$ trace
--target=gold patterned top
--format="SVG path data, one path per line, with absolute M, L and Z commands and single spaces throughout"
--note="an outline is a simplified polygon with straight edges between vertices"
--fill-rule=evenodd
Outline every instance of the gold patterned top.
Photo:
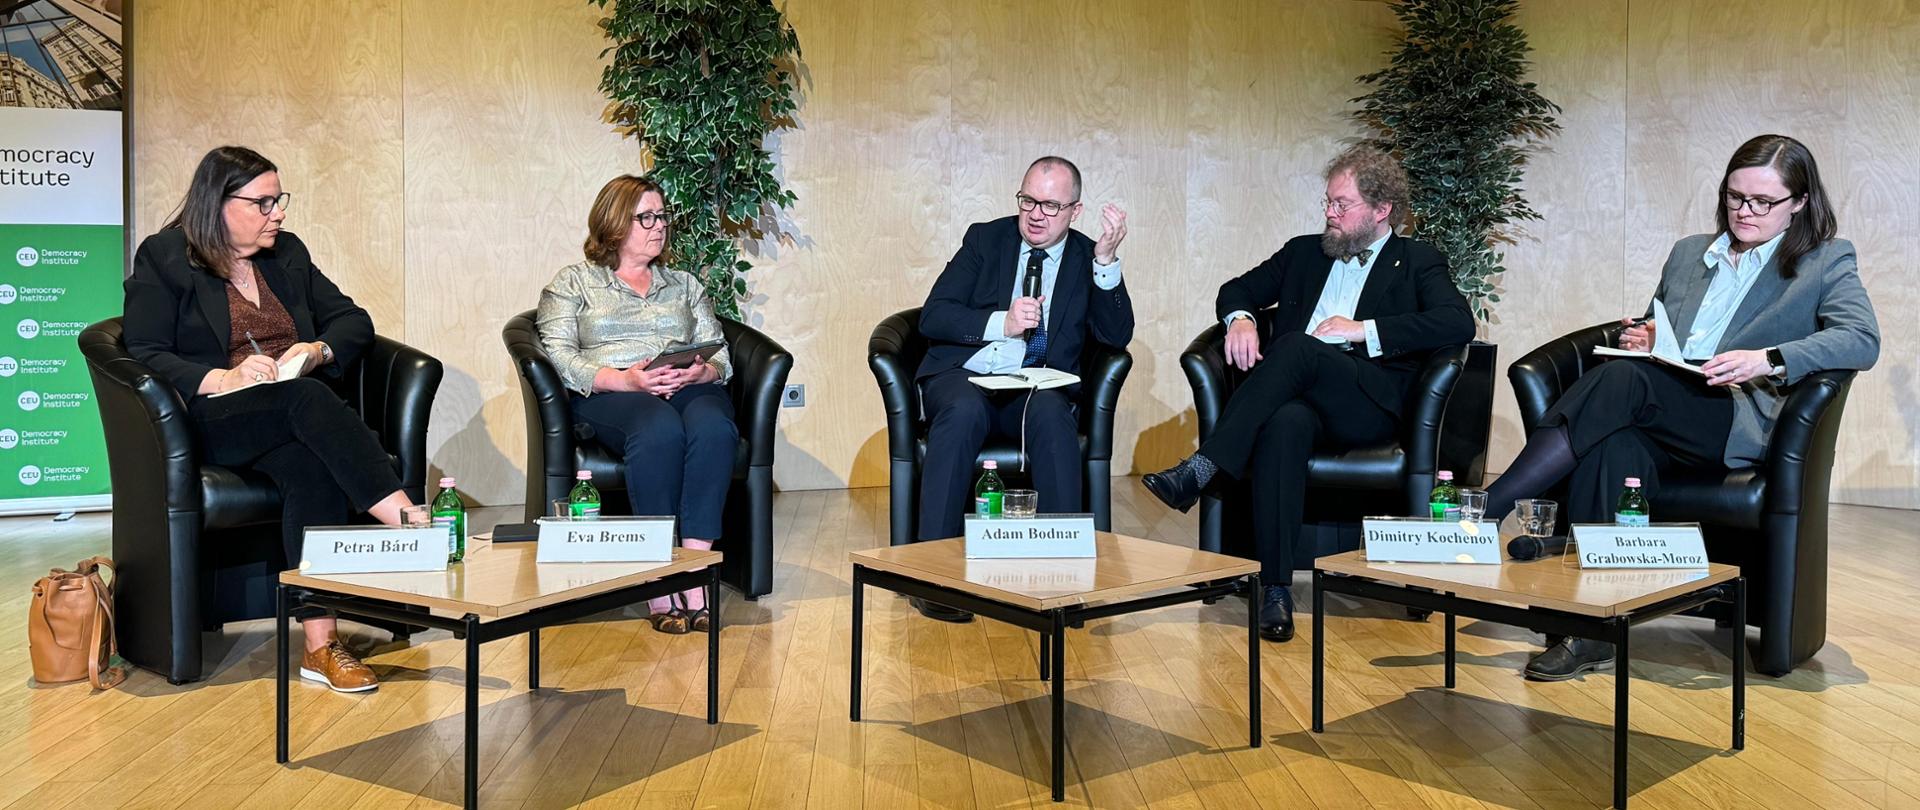
M 583 395 L 591 395 L 593 378 L 601 367 L 622 369 L 651 360 L 671 347 L 722 339 L 722 329 L 700 280 L 688 273 L 655 264 L 647 295 L 641 296 L 606 267 L 587 261 L 564 267 L 542 291 L 535 318 L 541 342 L 566 387 Z M 725 348 L 711 358 L 723 382 L 731 377 L 730 356 Z

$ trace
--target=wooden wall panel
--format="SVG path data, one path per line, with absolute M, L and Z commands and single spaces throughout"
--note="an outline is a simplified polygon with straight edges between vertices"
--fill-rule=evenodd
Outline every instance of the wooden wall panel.
M 1345 116 L 1359 75 L 1379 64 L 1392 39 L 1392 14 L 1381 2 L 1220 0 L 1114 6 L 1083 0 L 1038 5 L 1001 0 L 796 0 L 785 7 L 803 42 L 799 126 L 773 139 L 781 174 L 801 199 L 782 221 L 790 238 L 752 244 L 748 319 L 795 352 L 794 382 L 808 384 L 808 407 L 783 411 L 775 481 L 784 488 L 881 485 L 887 476 L 883 414 L 865 362 L 865 339 L 880 318 L 920 302 L 969 223 L 1005 215 L 1026 162 L 1048 151 L 1076 159 L 1086 173 L 1084 230 L 1097 233 L 1097 205 L 1115 201 L 1131 211 L 1132 233 L 1122 253 L 1139 323 L 1117 433 L 1117 470 L 1156 470 L 1192 450 L 1195 420 L 1177 354 L 1209 320 L 1216 285 L 1265 258 L 1289 236 L 1319 230 L 1320 167 L 1359 132 Z M 522 413 L 498 331 L 578 249 L 586 207 L 604 179 L 639 167 L 637 148 L 601 122 L 599 9 L 584 2 L 193 3 L 147 0 L 136 25 L 138 226 L 149 231 L 175 202 L 197 155 L 218 142 L 249 142 L 281 162 L 298 200 L 293 225 L 381 325 L 448 362 L 430 441 L 436 460 L 486 503 L 511 503 L 521 497 Z M 1503 365 L 1554 334 L 1642 307 L 1673 241 L 1712 226 L 1712 191 L 1730 149 L 1753 133 L 1783 130 L 1816 149 L 1887 332 L 1882 367 L 1862 376 L 1848 414 L 1835 496 L 1853 502 L 1920 507 L 1920 377 L 1915 368 L 1920 300 L 1897 261 L 1920 252 L 1911 224 L 1920 182 L 1911 134 L 1919 127 L 1920 0 L 1694 3 L 1603 0 L 1525 4 L 1520 15 L 1536 49 L 1533 79 L 1564 108 L 1567 130 L 1535 158 L 1526 193 L 1545 217 L 1507 250 L 1506 302 L 1482 335 L 1500 344 Z M 1502 468 L 1521 442 L 1505 380 L 1499 382 L 1492 468 Z M 238 43 L 270 56 L 278 71 L 210 57 Z
M 293 195 L 285 225 L 309 245 L 319 266 L 370 313 L 382 334 L 404 334 L 400 108 L 401 36 L 398 3 L 382 1 L 339 5 L 273 0 L 266 2 L 219 0 L 143 0 L 134 11 L 131 53 L 133 60 L 134 231 L 139 238 L 156 231 L 175 212 L 198 160 L 211 148 L 234 143 L 258 150 L 279 167 L 283 188 Z
M 410 0 L 405 1 L 405 205 L 409 341 L 443 360 L 448 372 L 436 399 L 428 446 L 437 470 L 459 477 L 463 489 L 487 503 L 517 503 L 524 497 L 524 415 L 517 379 L 500 338 L 507 318 L 536 305 L 539 291 L 563 266 L 580 260 L 589 208 L 601 185 L 618 174 L 641 170 L 638 147 L 602 123 L 600 10 L 586 3 L 554 3 L 534 14 L 518 0 L 451 3 Z

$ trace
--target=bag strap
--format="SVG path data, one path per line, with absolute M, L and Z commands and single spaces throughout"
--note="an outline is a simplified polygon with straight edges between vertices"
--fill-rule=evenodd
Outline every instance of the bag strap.
M 110 666 L 102 671 L 103 657 L 108 664 L 117 653 L 117 641 L 113 632 L 112 600 L 105 594 L 97 576 L 87 576 L 80 579 L 81 587 L 88 592 L 96 606 L 90 628 L 87 655 L 89 680 L 93 688 L 100 690 L 112 688 L 125 680 L 126 674 L 123 668 Z M 97 557 L 82 563 L 84 569 L 102 558 Z M 103 656 L 103 641 L 106 650 Z

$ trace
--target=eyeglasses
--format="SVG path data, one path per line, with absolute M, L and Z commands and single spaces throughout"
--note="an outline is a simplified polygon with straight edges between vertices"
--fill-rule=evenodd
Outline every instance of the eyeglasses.
M 229 199 L 242 200 L 253 204 L 262 215 L 270 215 L 276 210 L 286 210 L 290 201 L 290 193 L 284 192 L 279 194 L 257 197 L 248 197 L 237 195 L 228 195 Z
M 1323 211 L 1330 212 L 1335 218 L 1343 215 L 1348 211 L 1358 207 L 1363 203 L 1354 202 L 1336 201 L 1324 198 L 1321 200 Z
M 1016 193 L 1016 201 L 1021 212 L 1031 212 L 1037 205 L 1046 217 L 1058 216 L 1063 210 L 1078 204 L 1077 200 L 1064 203 L 1050 200 L 1042 201 L 1031 197 L 1023 193 Z
M 1748 197 L 1731 191 L 1725 193 L 1724 204 L 1728 210 L 1737 212 L 1744 207 L 1757 216 L 1767 216 L 1774 206 L 1793 200 L 1798 195 L 1790 195 L 1784 198 L 1770 200 L 1758 197 Z
M 634 215 L 633 219 L 642 229 L 651 230 L 658 226 L 667 226 L 670 222 L 669 215 L 664 212 L 657 212 L 647 211 Z

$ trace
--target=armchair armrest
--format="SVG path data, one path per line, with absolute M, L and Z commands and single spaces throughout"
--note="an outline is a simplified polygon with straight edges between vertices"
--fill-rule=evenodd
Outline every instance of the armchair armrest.
M 1088 342 L 1081 369 L 1082 383 L 1082 428 L 1087 438 L 1087 460 L 1112 460 L 1114 418 L 1123 383 L 1131 371 L 1132 359 L 1127 349 L 1109 346 L 1096 342 Z
M 749 441 L 749 466 L 770 467 L 774 460 L 774 437 L 778 412 L 785 385 L 793 364 L 793 356 L 770 337 L 744 324 L 722 317 L 720 321 L 733 366 L 733 372 L 728 387 L 733 398 L 738 425 Z
M 379 439 L 382 447 L 400 461 L 399 477 L 409 496 L 418 500 L 424 498 L 429 458 L 426 447 L 432 402 L 444 375 L 442 363 L 426 353 L 394 339 L 376 334 L 370 348 L 357 364 L 357 374 L 350 376 L 352 404 Z
M 520 380 L 528 461 L 524 507 L 528 521 L 544 513 L 553 489 L 572 477 L 575 438 L 566 388 L 538 340 L 534 310 L 529 310 L 510 319 L 503 329 L 502 338 Z
M 1591 354 L 1592 349 L 1601 345 L 1615 345 L 1624 327 L 1617 322 L 1603 322 L 1568 334 L 1542 345 L 1518 360 L 1509 368 L 1508 375 L 1517 400 L 1523 433 L 1530 435 L 1546 412 L 1584 372 L 1600 361 Z
M 1849 370 L 1830 370 L 1812 373 L 1793 386 L 1779 413 L 1768 443 L 1763 464 L 1766 484 L 1764 510 L 1766 514 L 1791 515 L 1801 513 L 1804 501 L 1810 497 L 1825 503 L 1830 482 L 1839 425 L 1854 372 Z
M 870 337 L 868 346 L 869 364 L 879 387 L 886 413 L 890 457 L 893 461 L 911 463 L 915 457 L 914 443 L 916 436 L 915 424 L 920 416 L 919 390 L 914 378 L 919 363 L 925 352 L 925 340 L 917 334 L 921 308 L 912 308 L 892 315 L 876 326 Z
M 1404 408 L 1402 429 L 1401 448 L 1407 460 L 1407 472 L 1412 475 L 1432 475 L 1438 468 L 1441 434 L 1447 420 L 1449 405 L 1466 364 L 1468 347 L 1462 345 L 1435 350 L 1427 359 Z
M 1230 369 L 1225 360 L 1223 347 L 1226 329 L 1223 325 L 1217 323 L 1204 330 L 1194 338 L 1180 356 L 1180 364 L 1192 390 L 1198 423 L 1198 441 L 1203 442 L 1209 438 L 1217 423 L 1231 394 Z
M 164 520 L 177 513 L 200 513 L 203 505 L 198 463 L 184 401 L 170 384 L 146 366 L 131 358 L 124 349 L 121 319 L 117 317 L 93 324 L 77 338 L 89 369 L 102 422 L 117 513 L 131 520 Z M 165 537 L 164 529 L 154 525 L 152 536 Z

